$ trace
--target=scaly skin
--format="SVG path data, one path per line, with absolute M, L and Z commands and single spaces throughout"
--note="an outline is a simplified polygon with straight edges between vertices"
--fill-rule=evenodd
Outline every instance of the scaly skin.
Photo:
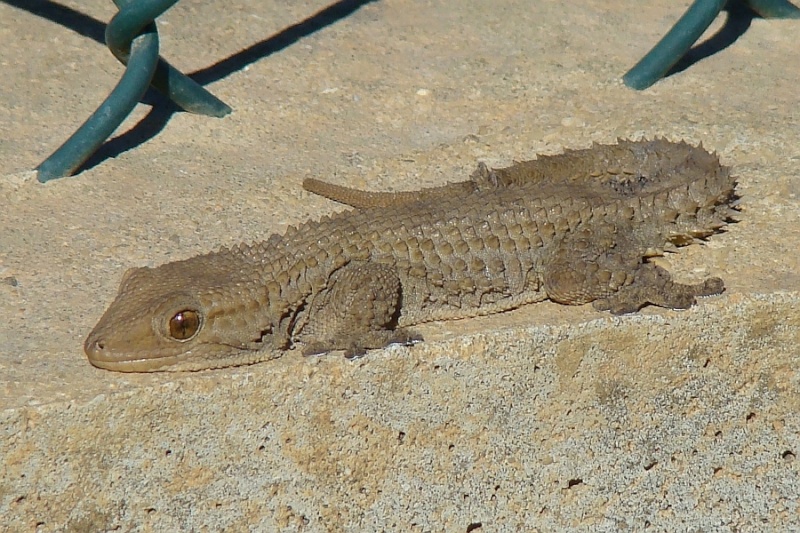
M 688 244 L 721 228 L 732 217 L 735 181 L 726 167 L 702 148 L 658 139 L 651 141 L 628 141 L 539 159 L 492 171 L 481 165 L 469 181 L 411 193 L 371 193 L 315 182 L 318 192 L 357 207 L 286 231 L 258 244 L 240 246 L 152 268 L 135 268 L 125 274 L 116 298 L 86 340 L 85 351 L 94 366 L 121 371 L 195 370 L 247 364 L 279 357 L 286 350 L 300 344 L 307 355 L 342 349 L 350 358 L 395 342 L 409 343 L 422 339 L 408 327 L 428 321 L 469 317 L 499 312 L 546 299 L 566 304 L 595 303 L 595 307 L 617 313 L 632 312 L 649 303 L 674 309 L 693 306 L 696 296 L 721 293 L 724 284 L 716 277 L 695 285 L 674 284 L 667 272 L 644 260 L 670 246 Z

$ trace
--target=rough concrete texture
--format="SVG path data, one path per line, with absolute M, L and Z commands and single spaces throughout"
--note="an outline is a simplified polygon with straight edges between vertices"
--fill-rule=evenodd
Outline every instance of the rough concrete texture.
M 322 0 L 285 3 L 272 1 L 182 2 L 160 18 L 162 53 L 184 72 L 193 72 L 236 111 L 222 120 L 171 112 L 158 97 L 148 96 L 84 173 L 41 185 L 29 173 L 89 115 L 116 83 L 123 70 L 100 43 L 100 23 L 54 12 L 51 3 L 31 0 L 23 10 L 0 3 L 0 159 L 0 433 L 0 529 L 11 531 L 623 531 L 774 531 L 800 528 L 800 420 L 800 278 L 797 255 L 800 245 L 797 21 L 740 20 L 727 28 L 743 35 L 721 51 L 712 36 L 714 53 L 644 92 L 629 91 L 619 79 L 676 20 L 686 3 L 514 1 L 449 3 L 390 0 L 369 3 L 313 32 L 314 21 L 289 29 L 328 5 Z M 647 309 L 639 315 L 613 318 L 585 306 L 568 308 L 546 302 L 494 317 L 427 325 L 423 345 L 377 351 L 354 363 L 335 355 L 305 359 L 296 353 L 252 367 L 187 374 L 123 375 L 93 369 L 82 354 L 81 342 L 114 295 L 124 269 L 183 258 L 224 245 L 254 240 L 341 207 L 299 190 L 304 175 L 377 190 L 413 189 L 465 178 L 479 159 L 496 166 L 546 153 L 644 134 L 705 143 L 740 175 L 742 221 L 707 242 L 664 259 L 681 280 L 721 275 L 729 289 L 686 312 Z M 106 0 L 64 2 L 97 21 L 108 21 L 115 8 Z M 28 11 L 59 16 L 60 25 Z M 706 37 L 723 27 L 721 16 Z

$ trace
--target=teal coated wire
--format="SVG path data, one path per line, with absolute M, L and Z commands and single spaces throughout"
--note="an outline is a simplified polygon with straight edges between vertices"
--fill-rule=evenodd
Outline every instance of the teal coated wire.
M 38 172 L 37 179 L 42 183 L 58 178 L 70 175 L 97 150 L 129 114 L 144 94 L 153 76 L 158 58 L 158 37 L 155 26 L 152 22 L 131 44 L 127 67 L 121 79 L 109 95 L 98 108 L 71 137 L 66 140 L 58 149 L 37 167 Z
M 106 29 L 106 41 L 113 54 L 126 66 L 125 73 L 107 98 L 73 135 L 37 167 L 38 172 L 37 179 L 42 182 L 70 175 L 95 152 L 131 112 L 151 84 L 186 111 L 218 117 L 226 116 L 232 109 L 208 92 L 201 86 L 175 69 L 159 57 L 159 43 L 155 19 L 179 0 L 114 0 L 120 11 L 109 23 Z
M 632 68 L 623 77 L 623 81 L 628 87 L 639 90 L 649 87 L 665 75 L 673 65 L 679 61 L 714 20 L 726 4 L 726 0 L 696 0 L 666 35 Z
M 207 91 L 200 85 L 184 75 L 159 57 L 151 85 L 186 111 L 220 118 L 231 112 L 230 107 Z M 126 65 L 131 40 L 145 24 L 149 23 L 179 0 L 113 0 L 121 12 L 108 24 L 106 31 L 106 42 L 110 50 L 122 63 Z
M 638 90 L 646 89 L 664 76 L 686 53 L 710 25 L 727 3 L 726 0 L 696 0 L 667 34 L 632 68 L 623 77 L 623 81 L 628 87 Z M 800 18 L 800 10 L 786 0 L 744 0 L 745 5 L 764 18 Z
M 796 19 L 800 18 L 800 10 L 795 6 L 786 0 L 744 0 L 745 4 L 756 13 L 765 18 L 775 18 Z

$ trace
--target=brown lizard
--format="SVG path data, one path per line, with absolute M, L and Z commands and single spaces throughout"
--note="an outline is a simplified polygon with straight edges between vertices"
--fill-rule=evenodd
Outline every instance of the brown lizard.
M 123 276 L 118 295 L 85 341 L 85 350 L 93 366 L 120 371 L 197 370 L 254 363 L 278 357 L 286 350 L 300 344 L 307 355 L 342 349 L 349 358 L 392 343 L 411 343 L 422 339 L 409 327 L 424 322 L 496 313 L 546 299 L 566 304 L 594 303 L 595 308 L 618 314 L 632 312 L 647 304 L 680 309 L 693 306 L 696 297 L 723 292 L 723 280 L 712 277 L 699 284 L 676 284 L 666 271 L 646 259 L 710 235 L 735 218 L 735 179 L 714 153 L 687 144 L 656 139 L 595 146 L 492 170 L 482 164 L 468 181 L 410 193 L 372 193 L 307 179 L 306 188 L 357 208 L 301 224 L 260 243 L 235 247 L 156 267 L 132 268 Z

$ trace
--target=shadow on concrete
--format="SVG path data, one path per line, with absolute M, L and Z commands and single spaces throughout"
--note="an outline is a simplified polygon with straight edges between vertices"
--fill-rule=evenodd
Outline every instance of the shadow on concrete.
M 378 0 L 340 0 L 298 23 L 288 27 L 278 33 L 210 66 L 188 74 L 194 81 L 204 86 L 222 79 L 259 60 L 281 51 L 302 39 L 349 16 L 360 8 Z M 131 129 L 107 142 L 77 170 L 76 174 L 92 168 L 107 159 L 115 157 L 155 137 L 165 126 L 173 114 L 182 110 L 171 101 L 150 88 L 141 102 L 152 106 L 150 112 Z M 0 0 L 3 3 L 56 23 L 104 45 L 105 23 L 71 8 L 48 0 Z
M 682 72 L 696 63 L 721 51 L 735 43 L 749 28 L 753 19 L 761 17 L 745 6 L 743 2 L 729 2 L 723 10 L 727 13 L 725 23 L 716 33 L 706 40 L 690 49 L 666 74 L 665 78 Z
M 252 63 L 285 49 L 300 40 L 350 15 L 365 5 L 378 0 L 341 0 L 296 24 L 288 27 L 278 33 L 210 66 L 188 74 L 190 78 L 204 86 L 222 79 Z M 155 137 L 165 126 L 173 114 L 182 110 L 169 100 L 152 89 L 148 90 L 141 102 L 152 107 L 151 111 L 131 129 L 107 142 L 78 169 L 77 173 L 90 169 L 107 159 L 115 157 Z M 744 34 L 758 15 L 739 2 L 730 2 L 724 9 L 727 13 L 726 22 L 720 30 L 703 42 L 689 50 L 685 56 L 668 71 L 665 77 L 680 73 L 696 63 L 728 47 Z M 0 0 L 3 3 L 51 21 L 104 45 L 105 23 L 69 7 L 47 0 Z
M 32 14 L 55 23 L 104 45 L 105 41 L 105 23 L 69 7 L 47 0 L 0 0 L 3 3 Z

